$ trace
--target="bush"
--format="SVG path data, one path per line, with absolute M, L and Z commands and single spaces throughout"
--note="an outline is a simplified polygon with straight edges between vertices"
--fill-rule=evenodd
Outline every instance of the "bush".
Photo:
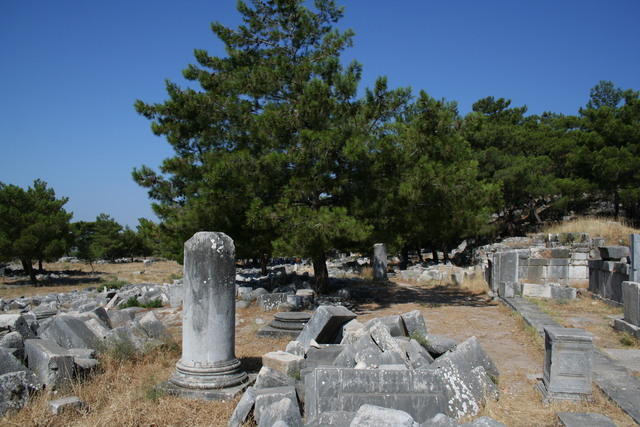
M 113 289 L 118 290 L 127 285 L 129 283 L 112 277 L 108 279 L 104 281 L 104 282 L 101 286 L 97 287 L 97 292 L 102 292 L 106 290 L 111 290 Z
M 159 308 L 163 307 L 161 299 L 155 299 L 147 303 L 141 303 L 136 296 L 129 298 L 125 303 L 119 306 L 120 309 L 128 308 L 132 307 L 153 308 Z

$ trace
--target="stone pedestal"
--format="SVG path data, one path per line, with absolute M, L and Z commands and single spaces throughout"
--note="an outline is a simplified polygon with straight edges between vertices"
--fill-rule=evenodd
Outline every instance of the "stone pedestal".
M 275 314 L 274 319 L 271 323 L 257 332 L 257 337 L 290 337 L 294 339 L 298 336 L 311 316 L 309 313 L 301 312 L 280 312 Z
M 373 268 L 374 280 L 387 280 L 387 263 L 388 265 L 387 257 L 386 248 L 383 243 L 375 243 L 374 247 Z
M 622 282 L 622 300 L 624 308 L 624 319 L 614 319 L 614 329 L 629 333 L 637 338 L 640 338 L 640 283 L 628 281 Z
M 227 399 L 242 391 L 248 384 L 248 375 L 240 369 L 240 362 L 235 356 L 235 248 L 232 239 L 223 233 L 213 232 L 198 232 L 184 244 L 184 290 L 183 311 L 182 356 L 176 365 L 176 370 L 166 385 L 166 390 L 170 393 L 188 397 L 212 400 Z
M 630 268 L 629 281 L 636 282 L 640 282 L 640 234 L 630 234 L 630 255 L 631 263 Z
M 587 400 L 591 398 L 592 388 L 592 358 L 593 348 L 592 335 L 584 330 L 580 329 L 556 327 L 545 327 L 545 356 L 543 378 L 538 387 L 546 401 L 557 400 Z

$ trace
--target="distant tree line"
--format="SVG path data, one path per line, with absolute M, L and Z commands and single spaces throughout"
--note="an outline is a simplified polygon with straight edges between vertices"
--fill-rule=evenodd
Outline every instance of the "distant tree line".
M 118 258 L 151 255 L 157 247 L 157 225 L 148 220 L 141 218 L 136 230 L 124 227 L 106 214 L 101 214 L 93 221 L 71 222 L 72 214 L 63 209 L 69 198 L 56 198 L 55 191 L 47 186 L 47 182 L 37 179 L 27 190 L 15 185 L 0 183 L 0 261 L 20 260 L 25 273 L 30 276 L 31 281 L 36 282 L 36 270 L 33 266 L 34 261 L 38 263 L 38 270 L 43 271 L 43 262 L 52 262 L 64 255 L 76 256 L 90 263 L 98 259 L 114 260 Z
M 472 113 L 461 116 L 455 102 L 435 99 L 423 91 L 414 96 L 409 88 L 389 89 L 386 78 L 378 78 L 373 87 L 357 92 L 363 66 L 356 62 L 343 66 L 339 54 L 352 43 L 352 31 L 340 31 L 334 26 L 344 12 L 333 0 L 318 0 L 309 8 L 301 0 L 238 2 L 243 24 L 233 29 L 214 22 L 211 29 L 225 46 L 226 57 L 213 57 L 204 50 L 195 50 L 196 64 L 189 65 L 182 73 L 192 84 L 185 88 L 167 81 L 168 100 L 154 104 L 136 101 L 136 110 L 152 122 L 152 132 L 166 137 L 176 154 L 165 160 L 157 172 L 146 166 L 134 169 L 133 178 L 147 188 L 160 222 L 157 236 L 164 255 L 181 260 L 183 242 L 200 229 L 223 231 L 235 239 L 238 257 L 267 259 L 275 253 L 312 258 L 318 291 L 327 290 L 326 254 L 331 250 L 368 250 L 373 242 L 384 242 L 405 258 L 411 248 L 451 249 L 463 239 L 518 233 L 548 218 L 558 218 L 570 212 L 582 213 L 599 202 L 637 222 L 640 218 L 640 104 L 638 91 L 617 89 L 611 82 L 601 82 L 592 89 L 589 103 L 574 116 L 549 113 L 528 116 L 526 107 L 513 107 L 508 99 L 488 97 L 475 102 Z

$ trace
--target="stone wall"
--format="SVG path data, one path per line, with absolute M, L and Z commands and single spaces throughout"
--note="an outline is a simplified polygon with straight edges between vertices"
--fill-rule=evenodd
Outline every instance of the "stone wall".
M 532 256 L 531 251 L 519 251 L 518 276 L 521 282 L 526 283 L 537 283 L 541 284 L 554 283 L 558 283 L 568 285 L 578 284 L 582 282 L 586 282 L 589 278 L 588 262 L 589 256 L 589 250 L 586 248 L 554 248 L 546 251 L 550 257 L 543 258 Z
M 589 276 L 589 291 L 599 296 L 604 299 L 620 304 L 623 302 L 622 295 L 622 282 L 629 281 L 630 265 L 625 262 L 621 262 L 600 260 L 588 260 Z

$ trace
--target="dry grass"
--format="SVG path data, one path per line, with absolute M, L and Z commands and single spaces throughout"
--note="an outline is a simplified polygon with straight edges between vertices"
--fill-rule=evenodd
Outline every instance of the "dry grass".
M 475 274 L 470 277 L 466 276 L 461 286 L 461 288 L 470 292 L 474 294 L 478 294 L 487 293 L 489 290 L 489 285 L 481 274 Z
M 372 267 L 366 266 L 368 267 L 363 267 L 359 275 L 362 279 L 371 281 L 374 277 L 374 272 Z
M 629 245 L 629 234 L 640 233 L 640 230 L 631 227 L 622 220 L 616 221 L 609 218 L 595 217 L 580 217 L 574 220 L 553 225 L 542 230 L 545 233 L 558 233 L 581 232 L 589 233 L 591 237 L 601 237 L 605 238 L 606 244 L 613 245 Z

